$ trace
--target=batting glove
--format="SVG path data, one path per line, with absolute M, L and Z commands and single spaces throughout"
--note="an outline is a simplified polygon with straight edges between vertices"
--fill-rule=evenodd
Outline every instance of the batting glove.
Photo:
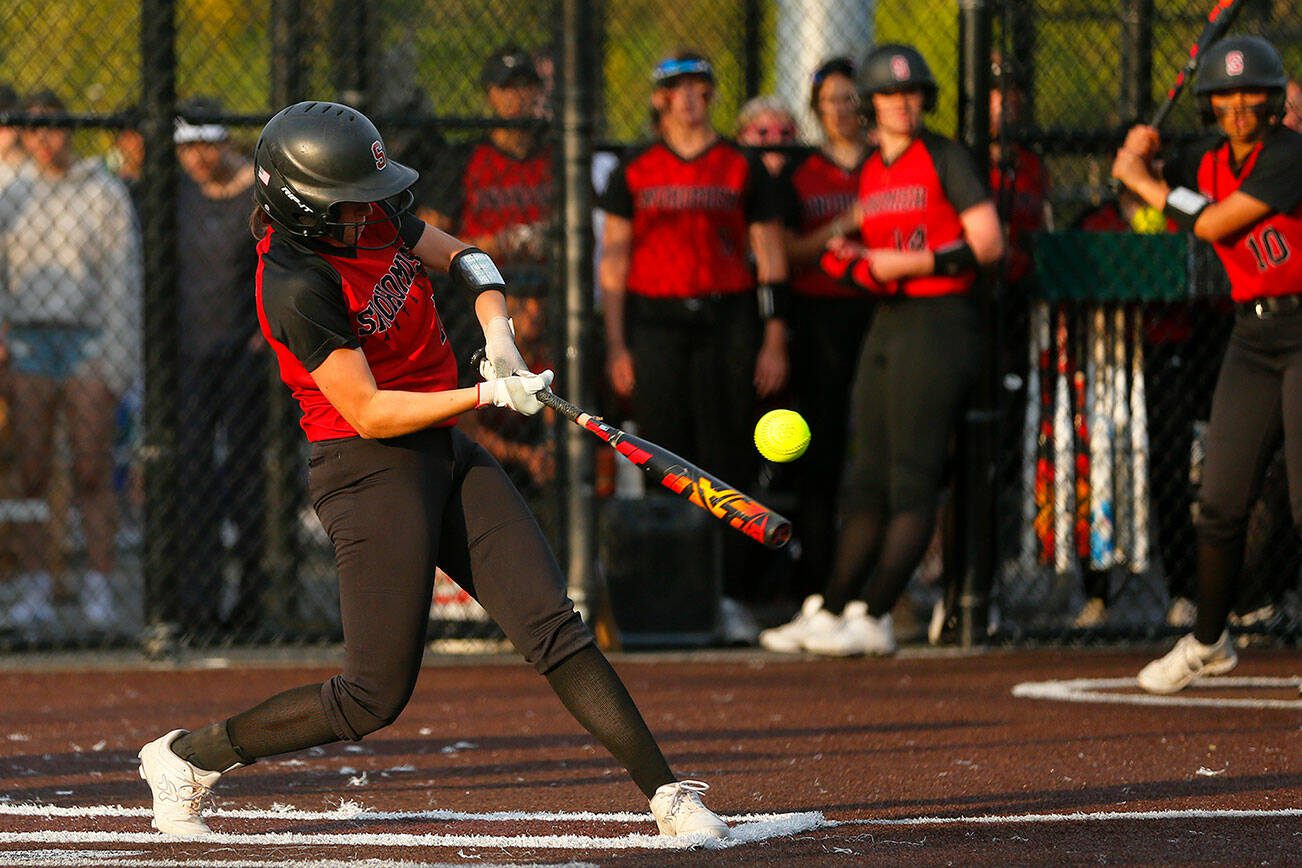
M 485 339 L 485 358 L 480 365 L 480 374 L 485 379 L 504 378 L 521 373 L 527 373 L 529 369 L 514 342 L 514 330 L 511 322 L 506 316 L 499 316 L 491 319 L 483 328 Z
M 541 411 L 543 405 L 536 397 L 537 393 L 549 387 L 555 374 L 549 369 L 537 374 L 525 372 L 507 377 L 489 379 L 477 384 L 478 392 L 477 407 L 483 407 L 491 404 L 498 407 L 508 407 L 523 415 L 532 416 Z

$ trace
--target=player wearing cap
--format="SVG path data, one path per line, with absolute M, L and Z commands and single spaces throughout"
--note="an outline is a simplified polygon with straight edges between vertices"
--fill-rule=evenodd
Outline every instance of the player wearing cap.
M 262 333 L 276 354 L 281 374 L 302 408 L 302 426 L 311 444 L 308 472 L 311 500 L 336 549 L 345 658 L 342 675 L 282 692 L 251 709 L 193 731 L 174 729 L 142 748 L 140 774 L 152 787 L 155 827 L 175 835 L 205 835 L 203 804 L 220 774 L 259 759 L 341 740 L 357 740 L 392 723 L 409 700 L 419 672 L 436 566 L 480 601 L 520 652 L 548 681 L 568 710 L 612 752 L 647 796 L 661 833 L 727 837 L 728 827 L 699 801 L 700 783 L 676 780 L 628 693 L 566 596 L 564 578 L 534 519 L 496 461 L 453 425 L 459 414 L 492 405 L 533 416 L 543 408 L 536 396 L 553 376 L 530 372 L 511 337 L 501 275 L 489 256 L 407 213 L 417 172 L 388 158 L 378 131 L 359 111 L 335 103 L 303 102 L 284 109 L 268 122 L 255 149 L 254 232 L 258 239 L 257 301 Z M 485 380 L 470 388 L 456 388 L 457 366 L 436 309 L 425 265 L 449 273 L 456 288 L 471 293 L 486 343 Z
M 862 165 L 858 201 L 861 243 L 834 238 L 821 262 L 828 273 L 880 298 L 855 374 L 851 413 L 851 452 L 841 489 L 841 535 L 822 611 L 801 612 L 818 622 L 802 642 L 805 650 L 826 655 L 889 654 L 896 650 L 890 612 L 922 558 L 931 537 L 951 439 L 973 380 L 979 353 L 979 324 L 969 295 L 978 269 L 998 262 L 1003 252 L 1002 232 L 984 175 L 966 148 L 923 127 L 923 115 L 936 104 L 937 84 L 923 57 L 911 46 L 883 43 L 869 52 L 858 72 L 860 104 L 876 128 L 878 143 Z
M 511 286 L 544 286 L 549 282 L 546 265 L 549 220 L 552 208 L 552 149 L 540 134 L 541 128 L 499 126 L 446 165 L 454 180 L 433 190 L 428 204 L 436 213 L 431 221 L 448 231 L 453 231 L 493 257 Z M 486 58 L 479 79 L 494 117 L 507 121 L 526 121 L 541 118 L 543 84 L 531 55 L 515 46 L 504 46 Z
M 1302 529 L 1302 168 L 1302 135 L 1282 126 L 1287 78 L 1277 49 L 1261 37 L 1243 36 L 1222 39 L 1203 55 L 1195 89 L 1205 123 L 1216 123 L 1218 133 L 1167 158 L 1162 178 L 1150 167 L 1162 144 L 1158 130 L 1142 124 L 1131 129 L 1114 162 L 1111 174 L 1153 206 L 1162 208 L 1177 227 L 1211 243 L 1229 276 L 1236 317 L 1213 397 L 1197 520 L 1197 614 L 1193 632 L 1181 638 L 1170 653 L 1146 666 L 1137 676 L 1141 688 L 1154 693 L 1176 693 L 1200 676 L 1222 674 L 1236 666 L 1237 656 L 1226 626 L 1241 574 L 1249 508 L 1259 495 L 1266 467 L 1283 440 L 1294 524 Z

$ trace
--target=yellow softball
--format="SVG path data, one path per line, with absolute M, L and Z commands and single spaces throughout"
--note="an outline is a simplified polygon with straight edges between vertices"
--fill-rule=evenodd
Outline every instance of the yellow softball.
M 1151 206 L 1146 205 L 1136 210 L 1131 219 L 1132 230 L 1140 234 L 1155 234 L 1164 232 L 1166 228 L 1166 218 L 1162 211 Z
M 799 413 L 784 408 L 766 412 L 757 423 L 754 434 L 754 441 L 757 449 L 764 458 L 774 462 L 783 463 L 792 461 L 803 455 L 809 446 L 811 433 L 807 423 Z

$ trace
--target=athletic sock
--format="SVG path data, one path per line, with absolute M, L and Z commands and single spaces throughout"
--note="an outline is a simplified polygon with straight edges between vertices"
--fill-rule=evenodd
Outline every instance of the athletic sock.
M 832 574 L 824 592 L 824 609 L 838 616 L 846 604 L 860 593 L 866 576 L 875 558 L 881 535 L 882 523 L 878 514 L 873 512 L 856 512 L 846 516 L 838 539 Z
M 545 676 L 558 697 L 576 720 L 605 746 L 610 753 L 625 767 L 635 784 L 650 800 L 658 787 L 676 780 L 654 738 L 624 685 L 602 652 L 594 645 L 589 645 L 565 659 Z
M 212 771 L 225 770 L 236 764 L 249 764 L 260 758 L 278 755 L 338 741 L 321 701 L 321 684 L 314 684 L 290 689 L 274 696 L 260 704 L 229 719 L 179 737 L 172 745 L 173 752 L 201 769 Z
M 886 527 L 880 556 L 876 573 L 865 594 L 869 614 L 875 617 L 882 617 L 890 612 L 904 591 L 928 547 L 934 526 L 934 510 L 926 509 L 920 511 L 899 513 L 891 517 Z
M 1219 545 L 1199 540 L 1196 572 L 1198 585 L 1197 610 L 1194 632 L 1195 638 L 1205 645 L 1213 645 L 1218 641 L 1225 628 L 1237 588 L 1239 574 L 1242 564 L 1242 545 Z

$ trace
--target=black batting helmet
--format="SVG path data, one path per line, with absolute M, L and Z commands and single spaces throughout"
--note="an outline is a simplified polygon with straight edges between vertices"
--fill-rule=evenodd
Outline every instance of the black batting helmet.
M 875 46 L 870 50 L 859 68 L 856 82 L 860 95 L 861 104 L 866 112 L 871 113 L 871 94 L 918 89 L 924 93 L 924 110 L 929 111 L 935 107 L 938 90 L 936 81 L 925 59 L 914 47 L 905 44 L 888 43 Z
M 338 103 L 305 101 L 283 108 L 265 125 L 255 149 L 255 201 L 268 217 L 289 233 L 302 237 L 319 237 L 341 228 L 336 207 L 342 203 L 381 203 L 409 192 L 419 173 L 407 166 L 388 159 L 380 134 L 372 122 L 359 111 Z M 402 211 L 411 202 L 395 206 Z
M 1205 53 L 1200 61 L 1195 89 L 1204 123 L 1213 123 L 1216 119 L 1211 107 L 1210 94 L 1223 91 L 1242 89 L 1263 89 L 1270 95 L 1264 108 L 1266 117 L 1282 117 L 1288 76 L 1284 69 L 1280 55 L 1270 42 L 1258 36 L 1235 36 L 1218 41 Z

